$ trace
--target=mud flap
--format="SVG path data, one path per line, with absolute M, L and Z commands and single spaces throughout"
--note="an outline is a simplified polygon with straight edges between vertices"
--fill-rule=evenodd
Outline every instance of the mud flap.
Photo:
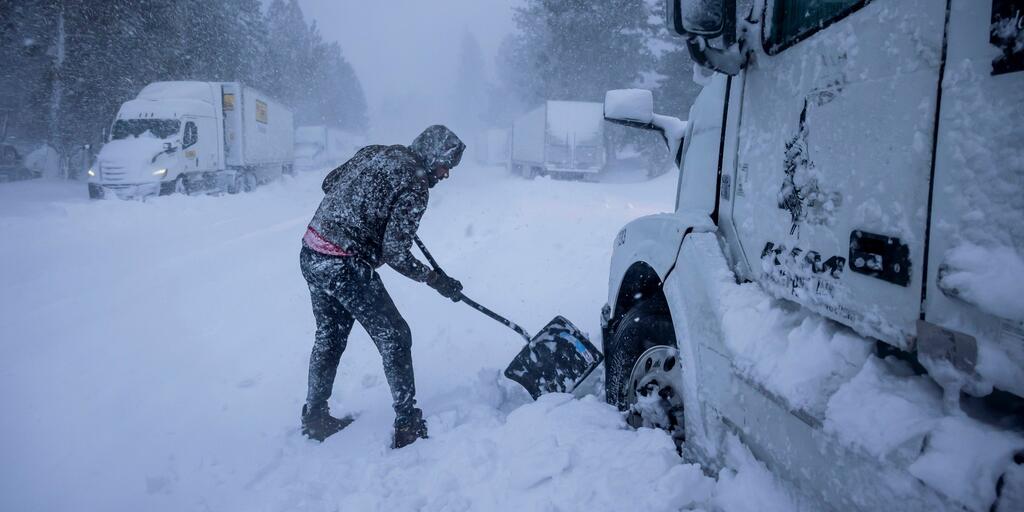
M 504 375 L 523 386 L 535 400 L 544 393 L 559 392 L 570 393 L 579 385 L 599 366 L 603 359 L 603 355 L 578 328 L 562 316 L 557 316 L 542 329 L 516 356 L 505 370 Z

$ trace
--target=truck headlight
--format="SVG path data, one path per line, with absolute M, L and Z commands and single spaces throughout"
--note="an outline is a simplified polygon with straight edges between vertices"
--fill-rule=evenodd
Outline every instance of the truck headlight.
M 167 170 L 166 168 L 162 168 L 155 171 L 153 173 L 154 176 L 162 177 L 166 175 L 167 174 Z
M 87 172 L 87 175 L 90 177 L 95 177 L 96 175 L 94 168 L 90 168 Z

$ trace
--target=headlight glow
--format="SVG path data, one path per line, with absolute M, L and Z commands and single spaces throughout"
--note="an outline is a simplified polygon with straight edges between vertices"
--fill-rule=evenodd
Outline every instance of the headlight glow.
M 153 172 L 153 175 L 162 177 L 162 176 L 166 175 L 168 169 L 164 168 L 163 169 L 159 169 Z
M 87 171 L 88 176 L 91 177 L 95 177 L 96 175 L 95 169 L 91 168 Z

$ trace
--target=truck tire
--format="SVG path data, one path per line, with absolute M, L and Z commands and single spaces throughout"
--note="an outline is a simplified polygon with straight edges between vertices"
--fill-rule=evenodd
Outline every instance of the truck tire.
M 670 433 L 680 449 L 684 436 L 682 381 L 674 328 L 667 306 L 663 300 L 649 299 L 634 306 L 621 318 L 609 342 L 605 344 L 605 371 L 606 401 L 627 413 L 627 423 L 634 427 L 647 427 L 660 428 Z
M 160 191 L 159 195 L 171 195 L 177 193 L 185 194 L 187 190 L 185 182 L 185 177 L 182 173 L 174 181 L 161 183 Z
M 228 194 L 236 194 L 240 192 L 250 193 L 257 187 L 257 179 L 254 173 L 247 171 L 241 171 L 236 173 L 228 188 Z

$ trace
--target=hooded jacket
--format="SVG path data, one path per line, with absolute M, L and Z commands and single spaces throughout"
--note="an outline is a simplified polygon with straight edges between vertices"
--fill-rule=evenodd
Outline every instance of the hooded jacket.
M 458 164 L 465 146 L 453 132 L 442 126 L 437 125 L 427 128 L 409 147 L 398 145 L 373 145 L 362 148 L 349 160 L 329 173 L 322 185 L 325 196 L 309 225 L 326 240 L 377 268 L 386 263 L 400 273 L 417 281 L 424 281 L 431 271 L 411 254 L 411 248 L 420 220 L 427 206 L 433 169 L 440 165 L 450 168 Z

